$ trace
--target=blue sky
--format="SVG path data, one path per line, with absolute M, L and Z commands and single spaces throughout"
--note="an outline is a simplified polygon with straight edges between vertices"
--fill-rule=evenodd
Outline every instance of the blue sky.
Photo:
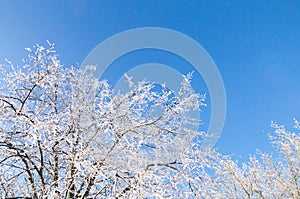
M 83 0 L 65 1 L 56 0 L 52 1 L 21 1 L 1 0 L 0 5 L 0 63 L 4 63 L 4 57 L 18 63 L 25 54 L 24 48 L 37 44 L 46 44 L 46 40 L 54 42 L 61 59 L 65 65 L 80 64 L 92 49 L 103 40 L 115 34 L 129 29 L 149 26 L 169 28 L 183 33 L 193 38 L 203 46 L 216 63 L 223 78 L 227 95 L 227 115 L 225 125 L 217 146 L 222 153 L 245 157 L 250 153 L 254 153 L 256 148 L 271 152 L 266 133 L 271 131 L 270 126 L 271 120 L 291 126 L 294 118 L 300 118 L 300 55 L 300 1 L 206 1 L 134 1 L 87 1 Z M 129 66 L 134 63 L 158 62 L 173 65 L 185 65 L 183 61 L 174 56 L 161 52 L 145 50 L 137 55 L 133 53 L 119 59 L 117 63 Z M 203 109 L 203 129 L 209 122 L 209 106 Z M 207 92 L 206 86 L 200 82 L 199 91 Z M 196 80 L 202 78 L 195 76 Z

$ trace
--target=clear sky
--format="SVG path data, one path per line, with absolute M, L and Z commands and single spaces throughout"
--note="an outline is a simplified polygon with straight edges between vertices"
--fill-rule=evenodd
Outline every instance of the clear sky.
M 256 148 L 271 152 L 267 141 L 266 132 L 270 132 L 270 121 L 274 121 L 292 126 L 293 118 L 300 118 L 300 7 L 300 1 L 295 0 L 251 1 L 175 1 L 137 0 L 125 1 L 82 0 L 64 1 L 59 0 L 45 1 L 24 1 L 0 0 L 0 63 L 4 63 L 4 57 L 18 63 L 25 54 L 24 48 L 37 44 L 46 44 L 46 40 L 54 42 L 61 59 L 65 65 L 80 64 L 92 49 L 103 40 L 119 32 L 134 28 L 149 26 L 169 28 L 183 33 L 193 38 L 204 47 L 216 63 L 223 78 L 227 95 L 227 115 L 225 125 L 217 146 L 222 153 L 245 157 L 250 153 L 254 153 Z M 146 51 L 137 56 L 133 54 L 117 61 L 121 64 L 141 63 L 153 62 L 173 64 L 184 64 L 178 58 L 159 52 Z M 209 122 L 209 107 L 203 109 L 203 129 Z M 205 85 L 198 91 L 207 92 Z

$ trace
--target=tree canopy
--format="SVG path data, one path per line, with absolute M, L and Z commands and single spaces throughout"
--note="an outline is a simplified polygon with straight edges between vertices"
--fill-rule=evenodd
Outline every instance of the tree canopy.
M 281 155 L 277 159 L 260 151 L 247 162 L 240 164 L 212 149 L 203 147 L 202 141 L 205 134 L 197 131 L 198 118 L 190 118 L 190 111 L 199 110 L 204 101 L 204 95 L 195 94 L 191 86 L 191 74 L 183 76 L 180 91 L 169 91 L 165 85 L 157 85 L 153 82 L 135 82 L 128 76 L 128 92 L 114 94 L 109 84 L 104 80 L 99 80 L 93 77 L 94 66 L 89 66 L 84 70 L 63 66 L 57 56 L 53 44 L 48 49 L 38 45 L 28 50 L 28 56 L 21 67 L 9 62 L 1 67 L 0 100 L 0 196 L 7 198 L 12 197 L 47 198 L 248 198 L 300 198 L 300 133 L 287 131 L 284 126 L 273 123 L 276 132 L 270 135 L 271 142 L 279 151 Z M 300 128 L 299 122 L 295 121 L 296 130 Z

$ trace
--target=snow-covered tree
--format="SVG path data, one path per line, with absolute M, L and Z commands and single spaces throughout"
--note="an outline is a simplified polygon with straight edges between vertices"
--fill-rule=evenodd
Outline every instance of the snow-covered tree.
M 158 86 L 153 83 L 145 81 L 135 83 L 128 77 L 128 93 L 112 95 L 112 90 L 106 81 L 100 81 L 93 77 L 93 67 L 88 67 L 83 71 L 78 70 L 74 67 L 63 67 L 55 53 L 54 47 L 51 43 L 49 49 L 38 45 L 31 49 L 27 49 L 28 55 L 22 66 L 16 66 L 10 62 L 1 66 L 2 70 L 0 88 L 0 195 L 4 197 L 27 196 L 34 198 L 91 198 L 141 198 L 154 197 L 158 198 L 171 196 L 175 198 L 181 197 L 192 190 L 186 190 L 187 178 L 183 176 L 187 166 L 181 162 L 180 156 L 184 154 L 189 157 L 191 148 L 188 144 L 192 143 L 192 139 L 201 136 L 192 126 L 198 126 L 198 120 L 189 117 L 191 109 L 199 110 L 204 97 L 194 93 L 190 85 L 190 75 L 184 76 L 180 90 L 176 92 L 168 90 L 164 85 Z
M 199 177 L 200 180 L 194 178 L 195 189 L 197 189 L 199 196 L 196 198 L 234 198 L 238 199 L 243 198 L 253 198 L 270 199 L 289 198 L 296 199 L 300 198 L 300 136 L 299 132 L 289 132 L 284 126 L 272 123 L 272 127 L 275 127 L 275 132 L 270 135 L 270 140 L 279 153 L 274 157 L 258 150 L 257 155 L 250 156 L 249 162 L 244 162 L 240 164 L 229 157 L 212 151 L 203 155 L 202 159 L 205 159 L 206 163 L 201 163 L 204 167 L 195 174 L 194 175 Z M 296 130 L 299 130 L 299 122 L 295 121 L 295 126 Z
M 31 49 L 27 49 L 29 55 L 22 66 L 15 66 L 10 62 L 1 66 L 0 99 L 0 197 L 61 198 L 187 198 L 223 199 L 230 198 L 263 198 L 267 199 L 288 198 L 300 198 L 300 136 L 298 132 L 290 132 L 283 126 L 273 123 L 276 132 L 270 135 L 270 139 L 280 155 L 275 157 L 259 152 L 248 161 L 240 164 L 226 156 L 208 148 L 203 148 L 202 139 L 206 135 L 195 130 L 199 123 L 196 118 L 191 118 L 190 110 L 199 110 L 205 97 L 194 93 L 190 85 L 191 75 L 184 76 L 180 90 L 176 92 L 168 90 L 164 84 L 159 86 L 154 83 L 145 81 L 135 83 L 128 77 L 128 92 L 121 94 L 114 94 L 107 82 L 97 80 L 92 74 L 95 68 L 91 65 L 82 71 L 72 67 L 63 67 L 56 55 L 52 43 L 48 49 L 38 45 Z M 300 129 L 300 123 L 295 121 L 296 131 Z

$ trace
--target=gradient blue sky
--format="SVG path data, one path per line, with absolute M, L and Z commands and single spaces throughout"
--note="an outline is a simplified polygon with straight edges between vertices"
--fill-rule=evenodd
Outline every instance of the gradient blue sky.
M 0 63 L 4 63 L 4 57 L 18 63 L 25 54 L 24 48 L 37 44 L 46 44 L 46 40 L 54 42 L 62 60 L 65 65 L 80 64 L 92 49 L 103 40 L 116 33 L 134 28 L 149 26 L 165 27 L 179 31 L 193 38 L 203 46 L 211 56 L 217 65 L 223 78 L 227 94 L 227 115 L 225 125 L 217 146 L 222 153 L 229 154 L 235 154 L 237 158 L 241 157 L 245 158 L 257 148 L 270 152 L 270 146 L 267 141 L 266 133 L 271 131 L 269 123 L 273 120 L 291 127 L 293 123 L 293 118 L 300 118 L 300 7 L 300 1 L 264 1 L 260 0 L 254 1 L 145 1 L 87 1 L 83 0 L 65 1 L 58 0 L 50 1 L 23 1 L 1 0 L 0 5 Z M 161 52 L 145 51 L 137 55 L 131 54 L 118 61 L 120 65 L 140 64 L 150 62 L 166 63 L 172 65 L 184 64 L 176 56 L 167 55 Z M 203 109 L 203 119 L 204 124 L 209 124 L 209 107 Z M 206 93 L 206 88 L 204 84 L 199 90 Z

